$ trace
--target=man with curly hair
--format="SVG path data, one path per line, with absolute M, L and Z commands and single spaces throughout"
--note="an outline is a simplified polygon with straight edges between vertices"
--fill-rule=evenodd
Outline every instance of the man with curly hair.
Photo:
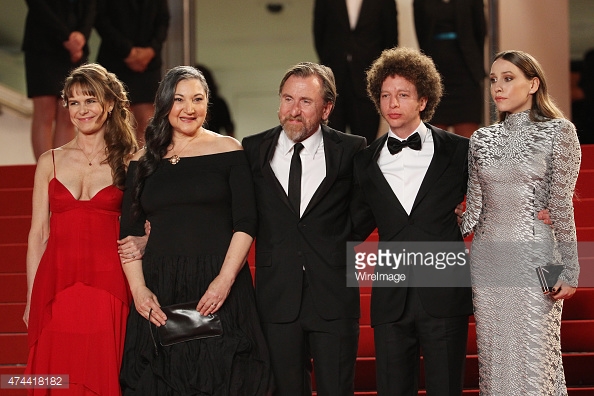
M 389 125 L 389 131 L 355 156 L 354 170 L 355 188 L 353 219 L 359 239 L 363 240 L 377 227 L 381 241 L 416 242 L 463 242 L 454 211 L 466 192 L 468 139 L 445 131 L 428 124 L 441 98 L 443 89 L 441 78 L 431 58 L 416 50 L 399 47 L 384 51 L 367 72 L 367 90 L 378 111 Z M 419 381 L 421 349 L 425 371 L 425 385 L 428 395 L 462 395 L 468 324 L 468 316 L 472 313 L 471 292 L 470 287 L 376 287 L 372 288 L 371 319 L 375 337 L 377 385 L 378 395 L 416 395 Z

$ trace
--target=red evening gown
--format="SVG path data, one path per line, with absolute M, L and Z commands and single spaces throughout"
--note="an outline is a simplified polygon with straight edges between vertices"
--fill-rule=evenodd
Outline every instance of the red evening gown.
M 35 388 L 29 392 L 33 395 L 120 395 L 119 374 L 122 356 L 127 316 L 129 312 L 130 293 L 117 252 L 117 240 L 119 236 L 119 218 L 123 192 L 113 185 L 105 187 L 89 200 L 76 200 L 71 193 L 56 177 L 54 168 L 54 178 L 49 182 L 50 226 L 50 236 L 35 277 L 32 293 L 28 332 L 29 354 L 26 375 L 39 374 L 69 375 L 69 388 L 64 390 Z

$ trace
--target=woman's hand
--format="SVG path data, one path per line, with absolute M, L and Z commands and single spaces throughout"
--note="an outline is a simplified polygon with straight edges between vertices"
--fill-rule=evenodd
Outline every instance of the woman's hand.
M 28 303 L 26 304 L 23 316 L 23 320 L 27 328 L 28 328 L 29 315 L 30 311 L 30 302 L 26 302 Z
M 148 239 L 147 235 L 139 237 L 135 236 L 129 236 L 121 240 L 117 240 L 118 246 L 118 253 L 122 264 L 126 264 L 133 261 L 142 259 Z
M 118 245 L 118 252 L 122 264 L 126 264 L 133 261 L 142 259 L 151 229 L 150 224 L 147 220 L 145 223 L 145 235 L 140 237 L 134 236 L 129 236 L 123 239 L 117 241 Z
M 156 296 L 152 291 L 145 286 L 140 286 L 132 292 L 135 306 L 136 309 L 139 314 L 147 320 L 150 312 L 150 321 L 158 327 L 165 324 L 167 317 L 160 308 L 160 305 Z
M 197 305 L 197 309 L 201 314 L 205 316 L 218 311 L 221 307 L 228 296 L 233 282 L 233 280 L 228 279 L 219 274 L 210 284 L 207 290 L 202 297 Z
M 572 297 L 575 293 L 577 289 L 576 287 L 573 287 L 564 282 L 560 280 L 554 285 L 552 292 L 546 294 L 550 295 L 553 299 L 557 300 L 564 299 L 568 299 Z

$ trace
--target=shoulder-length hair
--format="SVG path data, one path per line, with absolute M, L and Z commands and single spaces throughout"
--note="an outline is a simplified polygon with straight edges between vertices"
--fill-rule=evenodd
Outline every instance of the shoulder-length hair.
M 525 52 L 517 50 L 509 50 L 500 52 L 495 56 L 494 61 L 501 59 L 508 61 L 518 67 L 525 77 L 530 80 L 536 77 L 539 81 L 539 86 L 537 90 L 533 95 L 532 105 L 530 111 L 530 119 L 533 121 L 542 121 L 555 118 L 565 118 L 561 110 L 556 105 L 553 100 L 549 95 L 544 71 L 538 61 L 531 55 Z M 499 112 L 499 121 L 504 121 L 510 112 Z
M 99 64 L 92 63 L 82 65 L 74 69 L 66 79 L 61 95 L 65 106 L 68 107 L 68 100 L 78 89 L 85 95 L 96 97 L 103 109 L 103 113 L 109 112 L 106 123 L 104 138 L 106 144 L 107 156 L 105 161 L 111 166 L 113 182 L 118 188 L 124 189 L 126 174 L 126 165 L 130 156 L 138 149 L 134 130 L 135 126 L 129 107 L 130 105 L 127 94 L 122 83 L 114 74 L 109 72 Z M 108 102 L 114 103 L 112 111 L 108 112 L 107 107 Z

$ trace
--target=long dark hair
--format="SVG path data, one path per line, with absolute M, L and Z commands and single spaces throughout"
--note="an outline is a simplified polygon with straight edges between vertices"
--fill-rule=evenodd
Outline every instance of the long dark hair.
M 208 98 L 210 94 L 206 81 L 202 73 L 195 68 L 190 66 L 177 66 L 167 71 L 157 91 L 154 104 L 155 110 L 154 115 L 146 129 L 145 136 L 145 152 L 139 161 L 136 174 L 136 185 L 134 193 L 133 211 L 137 214 L 140 212 L 140 198 L 146 179 L 156 171 L 161 163 L 161 159 L 166 155 L 168 147 L 172 141 L 173 130 L 168 118 L 170 112 L 172 108 L 177 84 L 182 80 L 195 79 L 199 81 L 202 85 Z
M 114 74 L 109 72 L 102 66 L 92 63 L 80 66 L 73 70 L 66 79 L 62 94 L 64 106 L 68 107 L 68 100 L 72 95 L 74 89 L 80 89 L 83 94 L 96 97 L 103 109 L 103 113 L 107 112 L 107 102 L 113 102 L 114 106 L 106 121 L 104 138 L 106 145 L 107 157 L 104 162 L 108 163 L 112 171 L 113 184 L 123 190 L 125 183 L 127 161 L 138 148 L 135 135 L 133 118 L 129 108 L 130 104 L 122 82 Z

